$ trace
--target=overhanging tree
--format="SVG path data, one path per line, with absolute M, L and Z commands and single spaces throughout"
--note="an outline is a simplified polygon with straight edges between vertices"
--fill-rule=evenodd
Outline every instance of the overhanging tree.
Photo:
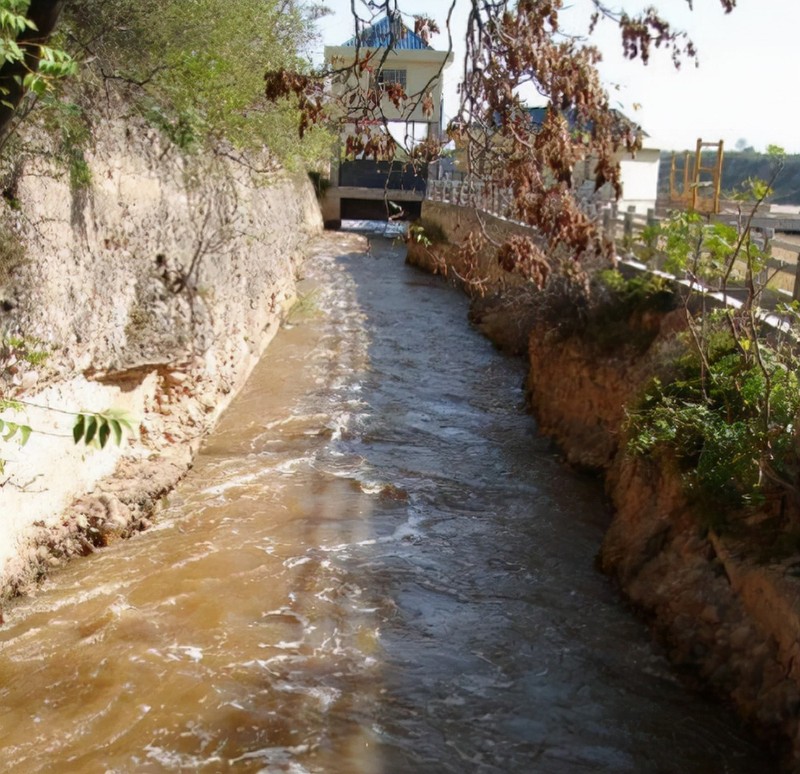
M 463 149 L 471 175 L 512 191 L 515 217 L 537 228 L 542 240 L 519 239 L 503 247 L 506 268 L 534 267 L 534 276 L 543 276 L 535 267 L 559 248 L 575 259 L 588 255 L 610 256 L 614 249 L 580 207 L 572 184 L 578 164 L 590 163 L 597 189 L 607 183 L 618 196 L 621 190 L 618 151 L 635 152 L 640 143 L 639 128 L 613 111 L 597 70 L 602 52 L 590 42 L 599 22 L 617 25 L 624 56 L 647 64 L 654 49 L 665 49 L 678 67 L 684 61 L 696 61 L 696 49 L 685 33 L 676 29 L 652 6 L 638 13 L 612 7 L 599 0 L 585 0 L 587 25 L 577 34 L 563 25 L 564 0 L 449 0 L 441 18 L 404 14 L 403 0 L 351 0 L 356 41 L 373 22 L 384 15 L 405 20 L 424 41 L 443 33 L 448 50 L 453 48 L 452 14 L 458 5 L 467 5 L 466 53 L 461 67 L 459 108 L 444 137 L 404 148 L 409 158 L 435 159 L 451 139 Z M 266 74 L 266 91 L 270 100 L 290 95 L 297 99 L 304 116 L 302 127 L 324 120 L 353 121 L 356 130 L 347 141 L 350 155 L 391 156 L 397 151 L 395 140 L 388 136 L 382 106 L 387 98 L 410 114 L 430 97 L 427 88 L 411 95 L 397 84 L 385 95 L 374 80 L 357 76 L 367 70 L 378 71 L 397 40 L 378 52 L 357 46 L 354 62 L 307 75 L 279 69 Z M 521 93 L 532 88 L 549 103 L 538 131 L 533 131 Z M 348 79 L 352 85 L 333 103 L 320 86 L 328 78 Z M 725 12 L 733 10 L 736 0 L 719 0 Z
M 45 45 L 54 29 L 65 4 L 65 0 L 0 0 L 0 134 L 7 127 L 26 93 L 30 91 L 40 94 L 47 88 L 48 80 L 75 73 L 75 63 L 65 51 Z

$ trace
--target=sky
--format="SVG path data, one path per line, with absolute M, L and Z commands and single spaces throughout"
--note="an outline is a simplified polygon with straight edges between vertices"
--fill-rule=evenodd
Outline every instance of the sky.
M 648 144 L 665 149 L 694 149 L 698 137 L 709 143 L 724 140 L 726 149 L 733 150 L 739 140 L 759 151 L 774 143 L 790 153 L 800 153 L 800 0 L 737 0 L 737 9 L 725 15 L 719 0 L 694 0 L 692 12 L 684 0 L 610 0 L 607 4 L 616 7 L 623 3 L 629 10 L 654 3 L 675 26 L 688 32 L 699 52 L 700 67 L 687 62 L 677 72 L 666 52 L 655 52 L 647 66 L 622 58 L 618 31 L 609 23 L 601 24 L 593 40 L 604 55 L 600 70 L 613 106 L 619 108 L 640 125 L 651 138 Z M 323 45 L 339 45 L 353 35 L 351 0 L 324 0 L 335 13 L 319 21 L 322 40 L 313 52 L 315 61 L 321 62 Z M 453 26 L 455 62 L 445 73 L 445 121 L 455 113 L 467 8 L 467 0 L 459 0 Z M 443 29 L 449 0 L 401 0 L 403 11 L 432 15 Z M 576 23 L 587 6 L 587 0 L 566 0 L 573 10 L 562 12 L 562 24 Z M 430 41 L 435 48 L 447 49 L 446 36 L 438 35 Z M 529 105 L 545 103 L 534 95 L 525 95 Z

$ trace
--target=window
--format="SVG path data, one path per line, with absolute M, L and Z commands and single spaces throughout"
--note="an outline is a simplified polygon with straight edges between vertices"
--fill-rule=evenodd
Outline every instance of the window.
M 407 71 L 404 69 L 382 69 L 378 75 L 378 82 L 380 90 L 384 91 L 392 84 L 400 84 L 405 90 L 406 86 L 406 79 Z

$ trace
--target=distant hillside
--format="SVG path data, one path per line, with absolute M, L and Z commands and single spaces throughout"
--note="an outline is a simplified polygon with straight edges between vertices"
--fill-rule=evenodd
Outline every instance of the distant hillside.
M 749 178 L 766 178 L 770 175 L 771 164 L 767 155 L 754 152 L 739 152 L 731 151 L 725 153 L 723 164 L 722 185 L 723 196 L 741 187 L 742 183 Z M 800 155 L 791 155 L 786 158 L 785 166 L 774 187 L 775 193 L 769 201 L 776 204 L 800 204 Z M 668 193 L 670 168 L 672 151 L 662 151 L 659 182 L 659 193 Z M 706 163 L 711 164 L 711 156 Z M 683 156 L 679 155 L 679 164 Z

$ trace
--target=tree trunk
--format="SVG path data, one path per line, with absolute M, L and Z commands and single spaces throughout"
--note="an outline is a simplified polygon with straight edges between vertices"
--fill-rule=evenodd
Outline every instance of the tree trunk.
M 6 129 L 24 95 L 22 84 L 25 74 L 37 67 L 39 55 L 39 46 L 45 43 L 55 27 L 66 0 L 31 0 L 27 16 L 35 25 L 37 29 L 27 29 L 17 37 L 17 42 L 25 53 L 25 62 L 7 62 L 0 69 L 0 86 L 3 90 L 2 103 L 0 107 L 0 134 Z

